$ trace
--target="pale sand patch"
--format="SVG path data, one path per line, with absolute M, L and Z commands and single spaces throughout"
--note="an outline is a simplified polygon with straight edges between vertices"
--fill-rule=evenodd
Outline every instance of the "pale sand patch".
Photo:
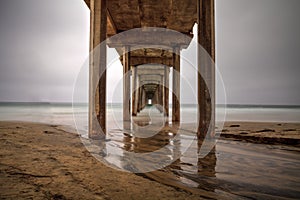
M 16 122 L 0 122 L 0 155 L 1 159 L 0 164 L 0 198 L 3 199 L 72 199 L 199 199 L 199 195 L 192 194 L 150 180 L 134 174 L 117 171 L 106 166 L 92 157 L 82 144 L 78 136 L 61 130 L 59 126 L 34 123 Z

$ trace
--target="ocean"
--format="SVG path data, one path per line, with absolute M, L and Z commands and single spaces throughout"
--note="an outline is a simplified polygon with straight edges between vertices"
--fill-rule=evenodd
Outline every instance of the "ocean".
M 76 127 L 86 132 L 88 128 L 88 105 L 83 103 L 72 106 L 72 103 L 6 103 L 2 102 L 0 105 L 0 121 L 25 121 L 64 125 L 71 126 L 72 128 Z M 300 122 L 300 106 L 285 106 L 251 105 L 227 105 L 225 110 L 225 105 L 218 105 L 216 108 L 216 119 L 220 121 L 225 119 L 225 121 L 258 122 L 293 122 L 295 123 Z M 121 124 L 122 117 L 122 108 L 121 104 L 107 104 L 107 123 L 108 129 L 114 129 L 119 127 L 118 124 Z M 181 105 L 181 120 L 186 123 L 195 122 L 197 118 L 197 110 L 196 105 Z M 172 111 L 170 107 L 170 114 Z
M 88 114 L 88 108 L 87 104 L 79 104 L 72 107 L 72 103 L 0 103 L 0 120 L 11 121 L 25 121 L 69 125 L 74 126 L 73 113 L 82 115 L 82 119 L 87 118 Z M 260 105 L 226 105 L 226 116 L 225 121 L 245 121 L 258 122 L 300 122 L 300 106 L 282 106 Z M 195 114 L 196 110 L 196 106 L 190 105 L 182 105 L 181 110 L 182 116 L 188 117 Z M 107 115 L 109 119 L 112 113 L 116 113 L 121 112 L 121 104 L 107 105 Z M 217 106 L 216 111 L 217 115 L 222 112 L 224 115 L 224 106 Z M 193 119 L 184 119 L 188 121 Z

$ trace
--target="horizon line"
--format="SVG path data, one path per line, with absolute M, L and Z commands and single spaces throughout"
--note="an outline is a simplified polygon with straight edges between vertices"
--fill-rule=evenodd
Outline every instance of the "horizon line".
M 257 107 L 261 106 L 270 107 L 300 107 L 300 104 L 261 104 L 248 104 L 242 103 L 240 104 L 234 103 L 230 104 L 216 104 L 217 106 L 221 106 L 234 107 L 245 106 L 249 107 L 250 106 Z M 73 103 L 74 102 L 66 101 L 0 101 L 0 103 L 12 103 L 37 104 L 73 104 Z M 106 104 L 122 104 L 122 102 L 109 102 Z M 196 105 L 198 104 L 190 103 L 183 103 L 180 105 Z M 75 104 L 88 104 L 88 102 L 76 102 Z M 172 105 L 172 103 L 169 104 Z

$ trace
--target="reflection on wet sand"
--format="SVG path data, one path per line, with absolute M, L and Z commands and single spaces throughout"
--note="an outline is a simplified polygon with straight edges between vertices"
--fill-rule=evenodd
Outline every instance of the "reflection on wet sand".
M 165 122 L 156 123 L 148 116 L 142 116 L 134 121 L 136 128 L 132 125 L 133 132 L 118 130 L 112 130 L 108 136 L 102 150 L 105 160 L 117 167 L 125 170 L 139 172 L 144 170 L 144 173 L 137 173 L 140 175 L 167 185 L 172 186 L 185 191 L 197 194 L 201 197 L 217 199 L 232 198 L 237 199 L 252 198 L 256 199 L 267 198 L 296 198 L 300 196 L 300 179 L 298 171 L 300 168 L 300 162 L 299 149 L 282 146 L 255 144 L 246 143 L 235 141 L 219 140 L 215 147 L 211 150 L 209 154 L 202 158 L 198 154 L 202 146 L 195 139 L 195 133 L 186 131 L 180 132 L 181 127 L 176 126 L 172 126 Z M 154 125 L 147 130 L 149 124 Z M 143 137 L 148 135 L 152 135 L 149 137 Z

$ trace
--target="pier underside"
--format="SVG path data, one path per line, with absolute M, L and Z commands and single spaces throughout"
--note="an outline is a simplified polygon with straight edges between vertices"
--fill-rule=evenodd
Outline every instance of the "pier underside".
M 123 118 L 124 124 L 132 122 L 133 118 L 149 104 L 154 105 L 166 117 L 171 116 L 173 124 L 180 124 L 180 69 L 184 67 L 180 61 L 180 51 L 188 47 L 193 37 L 192 29 L 195 23 L 198 23 L 198 43 L 206 50 L 213 60 L 215 59 L 214 6 L 214 0 L 153 0 L 134 0 L 130 1 L 124 0 L 84 0 L 90 10 L 90 51 L 94 50 L 99 44 L 104 43 L 90 59 L 89 132 L 89 137 L 96 138 L 101 134 L 96 127 L 100 125 L 102 133 L 106 133 L 106 45 L 117 50 L 123 65 L 124 80 L 123 87 Z M 198 70 L 202 73 L 198 75 L 198 89 L 199 119 L 198 137 L 203 138 L 207 132 L 209 126 L 214 127 L 215 79 L 214 66 L 205 64 L 209 61 L 201 60 L 199 48 L 198 51 Z M 142 28 L 139 35 L 131 34 L 126 36 L 126 40 L 118 35 L 133 29 Z M 169 97 L 169 82 L 172 82 L 172 97 Z M 169 99 L 172 99 L 172 113 L 169 113 Z M 124 129 L 130 129 L 130 126 L 124 125 Z M 174 70 L 170 78 L 170 68 Z M 209 133 L 214 134 L 214 128 Z M 174 31 L 182 34 L 176 34 Z

